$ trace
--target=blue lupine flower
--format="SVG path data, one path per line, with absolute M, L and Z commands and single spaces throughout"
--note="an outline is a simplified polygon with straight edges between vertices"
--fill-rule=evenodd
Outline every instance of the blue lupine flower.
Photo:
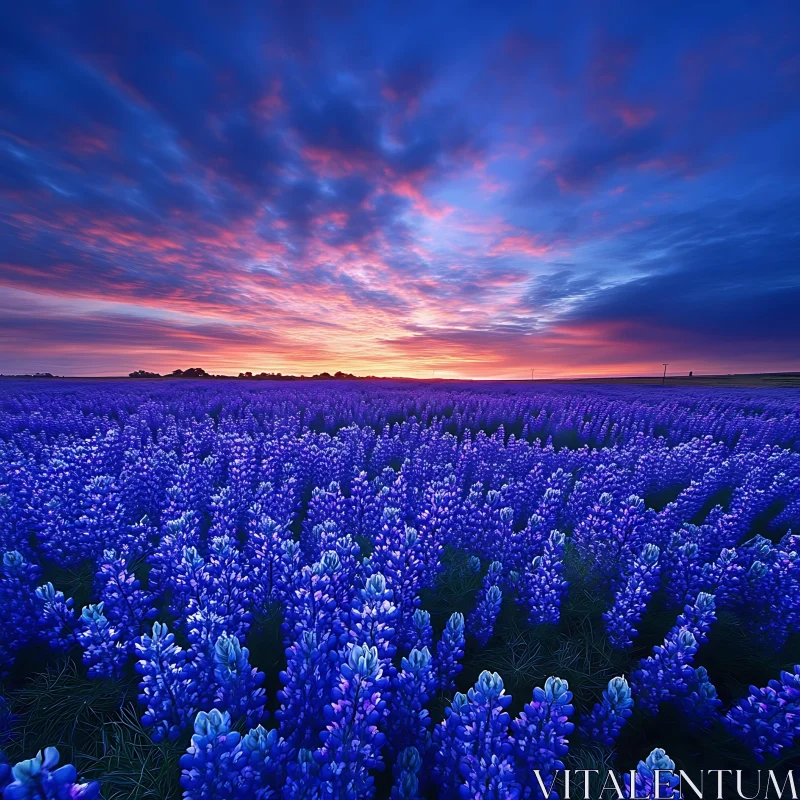
M 459 797 L 463 800 L 516 800 L 520 795 L 520 788 L 516 778 L 514 767 L 510 757 L 502 758 L 493 754 L 488 760 L 471 755 L 467 755 L 461 761 L 459 770 L 463 781 L 459 789 Z
M 422 650 L 412 649 L 408 656 L 402 658 L 401 671 L 391 679 L 392 689 L 389 707 L 388 730 L 390 745 L 396 752 L 410 746 L 415 746 L 425 751 L 431 722 L 428 712 L 425 707 L 435 688 L 435 679 L 429 650 L 426 646 Z
M 560 618 L 560 606 L 569 583 L 562 578 L 563 568 L 563 556 L 565 541 L 564 534 L 554 530 L 546 541 L 544 552 L 541 556 L 537 556 L 520 576 L 517 602 L 527 605 L 530 624 L 557 624 Z
M 92 800 L 99 797 L 100 784 L 94 781 L 82 784 L 77 783 L 77 774 L 75 768 L 71 765 L 56 767 L 60 758 L 58 750 L 54 747 L 47 747 L 33 758 L 18 763 L 11 769 L 12 782 L 7 785 L 3 792 L 3 800 Z
M 110 624 L 104 613 L 104 603 L 86 605 L 82 610 L 80 622 L 82 627 L 76 632 L 76 637 L 83 650 L 83 662 L 87 667 L 87 674 L 91 677 L 105 678 L 119 676 L 127 659 L 128 650 L 121 640 L 122 631 Z
M 672 636 L 680 629 L 685 628 L 691 632 L 699 645 L 706 642 L 711 626 L 716 619 L 716 601 L 715 596 L 701 591 L 692 603 L 686 605 L 682 613 L 678 617 L 671 632 Z
M 239 797 L 269 798 L 278 796 L 278 791 L 285 781 L 286 762 L 289 751 L 287 744 L 274 729 L 267 731 L 260 724 L 241 738 L 238 750 L 234 755 L 234 762 L 240 772 Z
M 469 747 L 458 733 L 465 723 L 462 714 L 470 702 L 466 694 L 456 692 L 450 704 L 445 710 L 445 719 L 434 728 L 431 747 L 434 753 L 435 763 L 432 773 L 433 780 L 439 787 L 441 796 L 447 798 L 455 797 L 458 791 L 461 759 L 469 753 Z
M 239 733 L 231 730 L 231 722 L 229 713 L 213 709 L 209 712 L 199 711 L 195 719 L 193 735 L 187 753 L 180 758 L 182 772 L 180 781 L 184 791 L 184 800 L 222 800 L 236 797 L 240 776 L 240 771 L 234 759 L 234 754 L 240 742 L 241 737 Z
M 381 750 L 385 742 L 385 735 L 377 729 L 387 712 L 386 702 L 381 697 L 389 682 L 383 675 L 384 668 L 376 647 L 364 644 L 351 646 L 340 668 L 340 677 L 332 692 L 333 702 L 323 709 L 327 727 L 321 734 L 322 747 L 315 752 L 315 760 L 321 764 L 320 778 L 323 783 L 323 791 L 342 797 L 365 798 L 373 797 L 374 779 L 369 770 L 383 768 Z
M 622 649 L 631 647 L 638 632 L 635 627 L 641 618 L 653 593 L 658 586 L 660 576 L 659 547 L 653 544 L 646 544 L 640 555 L 633 563 L 624 583 L 617 592 L 611 609 L 603 615 L 610 641 L 614 647 Z
M 286 649 L 287 667 L 279 676 L 284 686 L 278 691 L 279 709 L 276 713 L 280 731 L 293 746 L 300 748 L 310 745 L 321 727 L 322 713 L 331 684 L 331 672 L 334 664 L 317 645 L 317 634 L 313 631 L 304 631 L 298 642 Z
M 396 762 L 395 769 L 396 776 L 391 795 L 392 800 L 420 800 L 418 775 L 422 766 L 422 759 L 416 747 L 410 746 L 400 752 Z
M 175 638 L 166 625 L 157 621 L 153 625 L 151 634 L 145 634 L 135 643 L 139 660 L 136 665 L 136 669 L 142 677 L 139 686 L 139 702 L 147 707 L 142 717 L 144 727 L 151 727 L 151 736 L 155 742 L 165 738 L 176 739 L 195 714 L 198 706 L 204 699 L 199 694 L 200 681 L 196 680 L 196 671 L 187 659 L 187 653 L 175 644 Z
M 476 598 L 476 606 L 468 622 L 468 627 L 475 636 L 481 646 L 485 646 L 491 637 L 499 614 L 502 602 L 502 591 L 499 584 L 502 580 L 503 570 L 502 564 L 498 561 L 494 561 L 490 566 L 487 574 L 484 578 L 482 587 Z
M 465 651 L 464 616 L 458 612 L 454 612 L 449 618 L 436 649 L 435 666 L 437 685 L 440 691 L 449 691 L 455 684 L 455 678 L 463 668 L 461 662 Z
M 546 786 L 550 786 L 557 771 L 564 769 L 563 758 L 568 751 L 567 736 L 575 729 L 569 718 L 575 711 L 571 704 L 572 696 L 566 681 L 556 677 L 549 677 L 544 688 L 534 687 L 532 701 L 526 704 L 519 716 L 511 722 L 511 727 L 514 751 L 517 758 L 524 766 L 521 774 L 527 794 L 536 796 L 540 791 L 537 773 Z
M 156 616 L 157 611 L 153 606 L 153 598 L 151 594 L 141 589 L 140 581 L 128 571 L 125 559 L 121 557 L 113 550 L 105 550 L 101 560 L 97 578 L 104 615 L 115 629 L 119 631 L 121 644 L 127 647 L 129 652 L 133 652 L 135 639 L 141 632 L 147 622 Z
M 393 601 L 394 591 L 389 588 L 383 575 L 378 572 L 368 578 L 365 586 L 353 601 L 350 613 L 350 622 L 351 640 L 360 642 L 376 648 L 381 659 L 392 659 L 397 649 L 395 641 L 395 627 L 399 620 L 399 611 Z
M 771 680 L 766 687 L 750 686 L 750 693 L 730 709 L 723 720 L 726 728 L 752 750 L 757 760 L 763 761 L 766 753 L 777 757 L 784 748 L 791 747 L 799 733 L 797 721 L 800 717 L 800 665 L 795 665 L 793 673 L 782 672 L 779 680 Z
M 56 651 L 64 651 L 69 649 L 76 641 L 74 633 L 77 623 L 73 606 L 74 602 L 72 598 L 65 598 L 64 593 L 56 590 L 50 581 L 35 589 L 36 598 L 39 602 L 39 623 L 41 631 L 46 634 L 51 648 Z
M 716 688 L 710 680 L 706 669 L 702 666 L 694 669 L 694 677 L 687 682 L 687 691 L 685 695 L 678 698 L 677 703 L 683 714 L 690 722 L 690 726 L 704 730 L 708 730 L 715 722 L 719 721 L 719 708 L 723 705 L 717 695 Z
M 664 640 L 664 644 L 653 647 L 653 655 L 641 660 L 632 677 L 632 686 L 637 705 L 642 710 L 652 713 L 656 712 L 661 701 L 666 699 L 685 696 L 695 673 L 690 665 L 699 646 L 693 633 L 686 628 L 673 629 Z
M 250 667 L 248 648 L 242 646 L 236 637 L 223 632 L 216 641 L 214 648 L 214 676 L 217 688 L 215 702 L 217 706 L 226 710 L 236 717 L 246 715 L 248 724 L 254 725 L 264 718 L 266 714 L 264 707 L 266 701 L 264 689 L 259 687 L 264 680 L 264 673 Z
M 620 676 L 611 679 L 603 692 L 601 702 L 595 704 L 592 711 L 581 723 L 581 732 L 587 739 L 599 742 L 608 747 L 613 746 L 626 719 L 631 716 L 634 704 L 628 682 L 624 677 Z
M 320 779 L 320 766 L 315 759 L 311 750 L 302 747 L 298 752 L 296 761 L 290 761 L 287 766 L 287 779 L 283 788 L 282 800 L 323 800 L 323 791 L 327 788 Z
M 663 749 L 657 747 L 650 754 L 645 761 L 640 761 L 634 774 L 635 786 L 631 788 L 631 775 L 626 773 L 624 777 L 625 787 L 625 797 L 632 798 L 667 798 L 667 800 L 678 800 L 681 796 L 678 789 L 680 782 L 679 776 L 671 774 L 675 767 L 675 763 L 668 757 Z M 659 786 L 655 787 L 657 777 Z M 655 771 L 660 771 L 657 776 Z
M 502 678 L 497 674 L 485 670 L 479 675 L 478 682 L 466 693 L 469 703 L 462 710 L 461 715 L 465 725 L 457 731 L 458 735 L 466 745 L 469 754 L 488 760 L 494 755 L 502 757 L 512 753 L 512 744 L 508 734 L 509 716 L 505 709 L 510 705 L 512 697 L 505 694 Z
M 431 622 L 430 613 L 422 609 L 416 609 L 412 617 L 411 624 L 411 640 L 412 647 L 419 649 L 426 647 L 431 650 L 433 646 L 433 630 Z
M 37 629 L 29 622 L 38 616 L 35 601 L 34 589 L 41 573 L 41 569 L 27 560 L 19 550 L 11 550 L 4 553 L 0 570 L 0 602 L 4 615 L 4 623 L 0 628 L 0 678 L 13 662 L 17 651 L 35 635 Z

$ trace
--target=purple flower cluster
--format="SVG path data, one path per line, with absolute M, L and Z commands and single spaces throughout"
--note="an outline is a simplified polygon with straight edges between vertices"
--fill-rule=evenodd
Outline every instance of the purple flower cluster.
M 657 545 L 647 544 L 643 549 L 638 558 L 633 562 L 629 573 L 624 578 L 624 582 L 616 593 L 613 605 L 603 616 L 610 641 L 616 648 L 627 648 L 632 646 L 633 640 L 638 634 L 635 626 L 643 616 L 649 601 L 659 582 L 660 574 L 659 556 L 660 551 Z
M 727 712 L 723 721 L 728 730 L 752 749 L 757 759 L 763 761 L 765 754 L 778 756 L 781 750 L 791 746 L 800 735 L 800 665 L 795 665 L 793 672 L 782 671 L 779 680 L 771 680 L 766 687 L 750 686 L 750 693 Z
M 570 626 L 574 598 L 585 588 L 602 599 L 607 640 L 620 651 L 632 649 L 650 605 L 679 613 L 672 631 L 625 677 L 614 678 L 580 722 L 581 737 L 612 748 L 632 712 L 655 713 L 663 701 L 676 704 L 687 724 L 706 729 L 720 721 L 758 757 L 780 754 L 796 740 L 799 676 L 788 672 L 724 710 L 710 677 L 695 661 L 720 610 L 734 619 L 759 647 L 778 652 L 800 628 L 800 540 L 785 529 L 800 525 L 800 422 L 792 399 L 760 393 L 676 391 L 668 397 L 622 387 L 517 387 L 445 386 L 280 384 L 250 388 L 211 381 L 197 386 L 111 384 L 46 388 L 4 383 L 0 424 L 0 599 L 6 615 L 0 630 L 0 673 L 5 677 L 26 645 L 81 659 L 90 678 L 118 678 L 137 670 L 142 721 L 155 741 L 175 741 L 195 730 L 181 766 L 185 797 L 369 798 L 375 795 L 375 772 L 389 766 L 392 797 L 548 797 L 567 750 L 574 711 L 567 681 L 550 677 L 513 720 L 501 675 L 484 670 L 466 694 L 455 692 L 465 657 L 472 668 L 489 641 L 499 642 L 508 624 L 502 600 L 518 603 L 530 625 Z M 96 797 L 49 751 L 20 767 L 0 764 L 11 797 Z M 282 638 L 278 693 L 267 698 L 258 645 L 265 625 L 273 625 Z M 637 769 L 637 795 L 654 794 L 653 774 L 670 760 L 656 750 Z M 88 594 L 64 582 L 62 566 L 93 576 Z M 490 562 L 468 619 L 458 612 Z M 435 607 L 432 599 L 445 585 L 459 601 Z M 432 710 L 449 698 L 443 721 L 431 719 Z M 768 536 L 753 536 L 753 526 L 764 524 Z
M 487 574 L 483 580 L 482 587 L 477 596 L 475 609 L 469 618 L 467 625 L 482 647 L 486 645 L 491 637 L 501 608 L 503 593 L 500 585 L 503 578 L 503 564 L 498 561 L 493 561 L 490 565 Z

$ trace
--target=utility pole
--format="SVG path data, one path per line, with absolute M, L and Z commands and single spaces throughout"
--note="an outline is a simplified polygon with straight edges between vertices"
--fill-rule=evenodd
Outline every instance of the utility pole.
M 664 372 L 662 378 L 662 387 L 665 383 L 666 371 L 668 364 L 669 363 L 663 363 L 662 361 L 664 368 Z
M 531 380 L 534 380 L 534 370 L 532 367 L 531 372 Z

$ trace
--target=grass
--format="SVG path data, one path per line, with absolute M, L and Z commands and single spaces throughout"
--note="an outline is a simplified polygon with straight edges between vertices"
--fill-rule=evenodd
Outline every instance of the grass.
M 177 798 L 179 794 L 179 782 L 180 772 L 179 759 L 185 748 L 173 743 L 154 743 L 139 721 L 138 716 L 139 711 L 134 704 L 127 704 L 102 723 L 98 733 L 99 742 L 90 752 L 77 754 L 76 763 L 84 777 L 99 780 L 102 785 L 102 795 L 105 800 L 146 800 L 150 798 Z
M 13 739 L 8 749 L 10 758 L 17 760 L 28 758 L 46 746 L 57 746 L 63 763 L 73 763 L 83 779 L 99 779 L 105 800 L 112 800 L 178 797 L 179 759 L 189 740 L 172 743 L 155 744 L 137 718 L 141 710 L 136 704 L 136 681 L 132 674 L 120 681 L 88 679 L 79 665 L 67 658 L 46 667 L 42 672 L 32 675 L 24 686 L 10 693 L 9 698 L 12 710 L 16 716 Z

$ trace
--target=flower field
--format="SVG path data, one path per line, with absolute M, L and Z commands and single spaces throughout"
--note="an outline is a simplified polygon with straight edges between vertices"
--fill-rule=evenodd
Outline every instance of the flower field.
M 800 444 L 800 392 L 528 384 L 422 384 L 382 382 L 5 382 L 0 385 L 0 787 L 8 800 L 23 798 L 543 798 L 560 769 L 635 770 L 622 791 L 654 797 L 654 770 L 698 766 L 745 770 L 791 763 L 800 753 L 800 535 Z

